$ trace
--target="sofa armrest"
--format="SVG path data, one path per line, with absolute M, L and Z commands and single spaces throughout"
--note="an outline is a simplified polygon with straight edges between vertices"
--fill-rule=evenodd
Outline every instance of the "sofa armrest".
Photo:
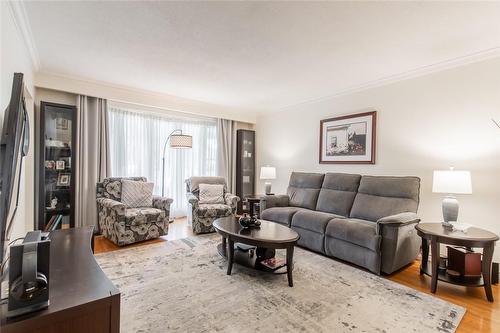
M 397 226 L 420 222 L 420 218 L 418 217 L 416 213 L 410 212 L 403 212 L 405 213 L 401 213 L 381 218 L 377 221 L 377 224 L 382 225 L 387 225 L 389 224 Z
M 126 210 L 127 206 L 120 202 L 107 198 L 97 198 L 96 200 L 97 204 L 98 204 L 106 208 L 113 209 L 116 213 L 118 215 L 124 215 Z
M 153 200 L 152 204 L 154 208 L 161 209 L 169 212 L 170 208 L 171 203 L 172 205 L 173 199 L 159 196 L 158 196 L 153 196 Z
M 415 225 L 420 222 L 420 218 L 414 212 L 406 212 L 381 218 L 377 222 L 377 234 L 381 236 L 381 271 L 387 274 L 389 274 L 414 261 L 420 250 L 421 240 L 416 231 Z
M 261 212 L 266 209 L 274 207 L 285 207 L 289 205 L 289 199 L 288 195 L 266 195 L 260 198 L 260 210 Z
M 188 202 L 188 203 L 192 205 L 193 207 L 198 206 L 198 202 L 199 200 L 193 193 L 189 192 L 186 195 Z
M 237 204 L 240 200 L 241 199 L 237 196 L 230 193 L 226 193 L 224 196 L 225 203 L 231 207 L 231 208 L 236 209 L 237 205 Z

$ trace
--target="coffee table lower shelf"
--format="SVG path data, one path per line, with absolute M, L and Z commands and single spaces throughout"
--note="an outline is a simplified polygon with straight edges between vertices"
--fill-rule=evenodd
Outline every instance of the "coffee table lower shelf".
M 233 262 L 246 267 L 269 273 L 276 274 L 287 274 L 287 264 L 283 265 L 274 269 L 268 267 L 261 264 L 258 260 L 256 253 L 254 253 L 251 257 L 247 251 L 239 250 L 235 242 L 234 257 Z M 217 246 L 218 253 L 224 258 L 227 259 L 226 249 L 221 242 Z

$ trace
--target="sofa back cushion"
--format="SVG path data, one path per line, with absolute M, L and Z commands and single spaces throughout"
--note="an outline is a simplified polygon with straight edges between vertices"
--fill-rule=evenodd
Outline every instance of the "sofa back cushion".
M 369 176 L 362 176 L 358 190 L 350 213 L 350 217 L 373 221 L 376 221 L 383 217 L 405 212 L 417 212 L 419 201 L 420 179 L 416 177 Z
M 287 195 L 290 197 L 289 204 L 291 206 L 300 207 L 314 210 L 316 208 L 318 196 L 323 182 L 324 174 L 293 172 L 292 173 L 287 191 Z
M 96 194 L 97 198 L 106 198 L 121 202 L 122 180 L 126 180 L 139 181 L 146 182 L 147 181 L 146 177 L 110 177 L 104 179 L 102 183 L 97 183 L 96 189 L 97 193 Z
M 317 201 L 316 210 L 348 217 L 350 212 L 360 183 L 361 175 L 341 173 L 327 173 L 325 175 L 321 190 Z
M 204 177 L 191 177 L 189 178 L 185 181 L 186 185 L 186 191 L 189 192 L 193 193 L 195 196 L 199 198 L 200 184 L 211 184 L 213 185 L 218 184 L 223 185 L 223 189 L 224 195 L 227 191 L 227 186 L 226 181 L 224 177 L 215 177 L 208 176 Z

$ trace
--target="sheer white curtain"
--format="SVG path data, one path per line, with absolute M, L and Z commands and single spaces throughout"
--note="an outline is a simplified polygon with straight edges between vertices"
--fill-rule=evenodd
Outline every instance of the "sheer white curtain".
M 215 176 L 217 172 L 217 128 L 215 120 L 173 117 L 142 112 L 138 110 L 109 105 L 109 126 L 111 173 L 112 177 L 131 176 L 145 176 L 150 181 L 155 183 L 154 192 L 157 196 L 161 194 L 162 164 L 162 149 L 165 141 L 170 133 L 176 129 L 181 129 L 184 134 L 193 135 L 193 149 L 172 149 L 167 146 L 165 176 L 165 196 L 172 198 L 174 201 L 171 207 L 171 216 L 185 216 L 187 211 L 187 205 L 185 185 L 184 180 L 192 176 Z

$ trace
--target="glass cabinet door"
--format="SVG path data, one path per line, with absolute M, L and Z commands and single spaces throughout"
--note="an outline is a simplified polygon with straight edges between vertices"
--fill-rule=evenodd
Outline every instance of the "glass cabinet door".
M 50 103 L 41 102 L 41 125 L 40 132 L 41 136 L 40 167 L 40 176 L 39 223 L 38 228 L 42 230 L 49 231 L 64 228 L 74 227 L 73 215 L 74 197 L 73 157 L 75 122 L 75 107 Z

